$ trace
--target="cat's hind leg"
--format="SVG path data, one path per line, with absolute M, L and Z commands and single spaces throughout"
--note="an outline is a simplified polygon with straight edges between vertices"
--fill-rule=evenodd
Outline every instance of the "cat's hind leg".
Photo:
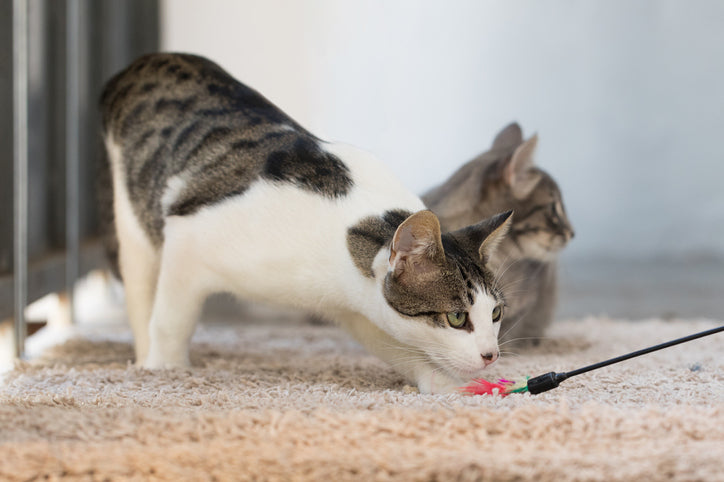
M 127 242 L 119 242 L 119 261 L 121 274 L 123 279 L 128 319 L 133 333 L 136 358 L 136 363 L 143 363 L 148 353 L 149 341 L 149 334 L 148 329 L 153 303 L 156 282 L 158 261 L 154 253 L 146 252 L 137 245 Z
M 149 329 L 150 338 L 149 353 L 144 365 L 148 368 L 160 368 L 183 367 L 189 365 L 189 344 L 204 302 L 209 293 L 209 283 L 205 280 L 203 267 L 195 261 L 199 258 L 188 245 L 186 236 L 175 234 L 167 225 L 165 242 L 163 248 L 159 275 Z
M 158 273 L 159 259 L 159 252 L 152 244 L 135 215 L 127 191 L 122 168 L 123 164 L 119 147 L 108 141 L 108 150 L 114 171 L 113 182 L 114 197 L 113 202 L 114 218 L 119 252 L 118 256 L 119 268 L 125 291 L 127 316 L 133 333 L 136 363 L 143 363 L 148 353 L 149 339 L 148 329 L 155 292 Z

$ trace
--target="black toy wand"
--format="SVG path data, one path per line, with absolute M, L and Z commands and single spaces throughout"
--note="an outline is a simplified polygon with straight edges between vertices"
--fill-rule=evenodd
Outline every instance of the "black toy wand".
M 513 393 L 525 393 L 538 394 L 558 387 L 561 382 L 571 377 L 656 351 L 724 331 L 724 325 L 721 326 L 673 340 L 640 350 L 567 372 L 550 372 L 539 376 L 518 381 L 514 381 L 502 379 L 495 383 L 480 379 L 474 380 L 472 384 L 461 388 L 463 392 L 474 394 L 499 394 L 503 396 Z

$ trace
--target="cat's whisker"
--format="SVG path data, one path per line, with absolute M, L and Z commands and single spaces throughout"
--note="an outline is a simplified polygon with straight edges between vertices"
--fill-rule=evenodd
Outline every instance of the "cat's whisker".
M 518 289 L 520 290 L 512 291 L 504 291 L 505 295 L 509 298 L 516 295 L 525 294 L 529 293 L 531 291 L 528 289 Z
M 390 360 L 386 363 L 392 368 L 396 370 L 400 368 L 418 364 L 419 363 L 427 363 L 430 361 L 424 358 L 414 359 L 394 360 Z
M 445 359 L 450 358 L 446 355 L 444 346 L 428 346 L 426 350 L 421 348 L 403 348 L 398 345 L 394 346 L 390 345 L 390 346 L 401 350 L 401 354 L 392 356 L 389 359 L 391 364 L 395 364 L 397 366 L 408 364 L 412 362 L 418 362 L 428 364 L 431 360 L 430 356 L 433 355 L 439 358 Z
M 509 269 L 521 261 L 520 259 L 515 260 L 510 263 L 506 266 L 504 265 L 511 256 L 509 253 L 502 264 L 501 262 L 501 267 L 496 274 L 493 280 L 493 286 L 497 286 L 503 276 L 507 273 Z
M 419 339 L 415 339 L 414 337 L 409 340 L 411 344 L 400 344 L 384 342 L 379 345 L 384 347 L 391 348 L 396 350 L 409 351 L 413 351 L 421 353 L 427 353 L 426 348 L 444 348 L 443 344 L 433 342 L 429 340 Z
M 517 279 L 511 280 L 509 281 L 504 284 L 498 286 L 499 289 L 505 294 L 507 294 L 507 292 L 510 288 L 520 284 L 526 281 L 527 281 L 527 277 L 522 277 Z
M 513 352 L 505 351 L 500 351 L 500 356 L 503 357 L 520 357 L 521 355 L 521 354 Z
M 529 273 L 525 276 L 509 281 L 504 285 L 498 287 L 507 296 L 511 296 L 514 294 L 509 291 L 512 287 L 522 283 L 526 281 L 530 278 L 535 278 L 542 270 L 545 265 L 541 263 L 535 270 Z M 524 293 L 531 290 L 523 290 Z
M 510 326 L 505 330 L 505 332 L 499 335 L 499 339 L 502 339 L 506 337 L 508 333 L 510 333 L 519 323 L 525 319 L 530 312 L 533 307 L 533 305 L 529 305 L 525 311 L 523 313 L 519 314 L 517 320 Z
M 404 345 L 390 345 L 393 346 L 403 346 L 408 347 L 414 349 L 422 350 L 427 349 L 443 349 L 448 348 L 448 345 L 438 341 L 420 337 L 410 334 L 408 342 Z
M 505 293 L 508 288 L 515 285 L 528 281 L 529 277 L 530 276 L 523 276 L 513 279 L 507 280 L 505 284 L 498 284 L 498 288 Z
M 538 341 L 538 342 L 542 341 L 551 340 L 551 337 L 541 336 L 536 337 L 520 337 L 507 340 L 499 344 L 500 348 L 508 344 L 512 344 L 524 341 Z
M 528 313 L 528 309 L 521 315 L 519 315 L 516 321 L 508 326 L 504 333 L 500 334 L 499 335 L 499 339 L 504 339 L 507 335 L 509 333 L 526 317 Z
M 508 340 L 505 341 L 500 343 L 500 346 L 504 346 L 504 345 L 520 341 L 527 341 L 529 340 L 540 341 L 553 339 L 551 337 L 543 336 L 531 336 L 529 337 L 519 337 Z

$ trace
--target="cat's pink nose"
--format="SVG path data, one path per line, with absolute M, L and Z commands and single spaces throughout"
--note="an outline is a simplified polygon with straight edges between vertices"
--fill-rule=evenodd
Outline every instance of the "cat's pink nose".
M 494 352 L 490 352 L 485 354 L 481 354 L 481 356 L 483 360 L 486 367 L 496 361 L 499 356 L 498 352 L 492 353 Z

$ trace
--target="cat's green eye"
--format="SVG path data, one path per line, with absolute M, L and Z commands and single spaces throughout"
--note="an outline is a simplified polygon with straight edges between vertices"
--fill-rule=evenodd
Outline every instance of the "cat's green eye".
M 451 312 L 447 314 L 447 319 L 450 325 L 455 328 L 459 328 L 463 326 L 467 319 L 467 312 Z
M 501 320 L 502 316 L 502 308 L 500 304 L 493 309 L 492 316 L 492 321 L 494 322 L 498 322 Z

